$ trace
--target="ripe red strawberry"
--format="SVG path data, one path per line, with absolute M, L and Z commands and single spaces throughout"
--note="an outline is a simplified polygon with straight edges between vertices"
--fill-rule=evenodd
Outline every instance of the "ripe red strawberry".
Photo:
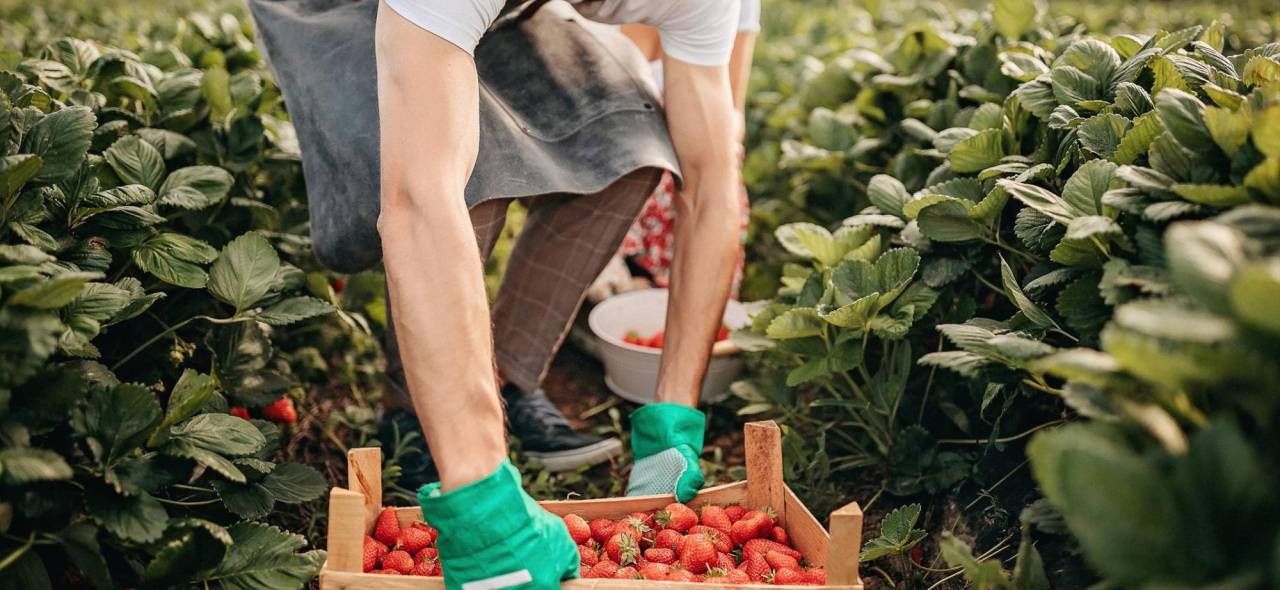
M 768 539 L 752 539 L 743 544 L 743 555 L 758 554 L 763 557 L 770 551 L 776 551 L 799 560 L 803 556 L 796 550 Z
M 697 526 L 690 529 L 690 534 L 700 534 L 704 535 L 709 539 L 719 552 L 730 552 L 734 547 L 733 543 L 728 534 L 720 531 L 717 529 L 701 526 Z
M 264 407 L 262 413 L 265 418 L 271 421 L 279 423 L 295 423 L 297 419 L 297 413 L 291 399 L 287 397 L 283 397 L 278 400 Z
M 237 406 L 232 406 L 229 411 L 230 415 L 238 417 L 244 420 L 250 420 L 250 415 L 247 409 L 243 407 Z
M 592 537 L 592 531 L 587 521 L 580 516 L 575 514 L 570 514 L 563 517 L 563 520 L 570 535 L 575 543 L 580 545 L 584 543 Z
M 765 581 L 765 576 L 771 573 L 771 569 L 768 564 L 763 555 L 756 553 L 746 555 L 744 570 L 752 582 L 760 582 Z
M 411 556 L 408 552 L 401 550 L 394 550 L 382 558 L 382 565 L 384 569 L 394 570 L 403 574 L 407 574 L 412 571 L 415 565 Z
M 580 564 L 588 567 L 593 566 L 599 561 L 599 556 L 595 549 L 584 545 L 578 545 L 578 548 L 580 556 Z
M 612 536 L 605 544 L 605 551 L 609 558 L 619 564 L 624 566 L 634 564 L 640 553 L 639 547 L 636 538 L 625 532 L 620 532 Z
M 669 529 L 665 529 L 658 532 L 654 542 L 654 548 L 674 549 L 684 535 L 677 531 Z
M 775 550 L 770 550 L 765 553 L 765 557 L 770 566 L 776 569 L 790 568 L 791 569 L 801 569 L 797 559 L 789 555 L 787 555 Z
M 430 532 L 423 528 L 411 527 L 402 531 L 399 537 L 399 547 L 403 549 L 411 554 L 415 554 L 431 545 L 433 538 Z
M 618 522 L 614 530 L 614 534 L 626 534 L 638 541 L 643 538 L 645 534 L 649 533 L 652 529 L 644 523 L 642 519 L 632 517 L 628 517 Z
M 743 544 L 748 540 L 768 536 L 772 531 L 774 524 L 772 517 L 764 511 L 753 510 L 747 512 L 743 517 L 733 524 L 730 533 L 731 537 L 736 544 Z
M 732 523 L 741 519 L 746 512 L 746 508 L 741 505 L 737 504 L 732 504 L 724 507 L 724 511 Z
M 411 524 L 411 528 L 422 530 L 430 536 L 430 544 L 434 544 L 438 537 L 439 531 L 424 521 L 419 521 Z
M 384 575 L 402 575 L 399 571 L 394 570 L 378 569 L 379 570 L 374 570 L 369 573 L 375 574 Z
M 826 569 L 819 567 L 808 570 L 804 572 L 805 583 L 815 585 L 820 585 L 825 586 L 827 583 Z
M 674 551 L 668 548 L 655 548 L 646 549 L 643 554 L 644 558 L 650 562 L 665 564 L 670 564 L 675 563 L 677 557 Z
M 770 539 L 774 541 L 787 546 L 791 546 L 789 535 L 785 529 L 778 526 L 774 526 L 769 536 Z
M 437 576 L 441 575 L 441 570 L 439 562 L 433 559 L 427 559 L 418 562 L 410 573 L 411 575 L 424 576 Z
M 638 579 L 638 572 L 635 567 L 627 566 L 618 569 L 613 575 L 612 577 L 616 579 Z
M 680 562 L 683 568 L 695 574 L 701 574 L 717 561 L 717 550 L 706 534 L 686 536 L 680 551 Z
M 638 520 L 648 527 L 652 529 L 655 525 L 654 511 L 637 511 L 639 512 L 634 512 L 628 515 L 629 518 Z
M 373 537 L 379 541 L 389 546 L 394 546 L 398 541 L 402 531 L 397 518 L 395 508 L 387 507 L 380 512 L 376 522 Z
M 738 569 L 731 569 L 726 572 L 722 583 L 734 585 L 747 584 L 753 582 L 749 576 L 745 571 Z
M 667 581 L 680 582 L 694 582 L 698 581 L 699 576 L 698 576 L 686 569 L 681 569 L 678 568 L 671 570 L 667 577 Z
M 617 563 L 607 559 L 599 561 L 596 565 L 592 566 L 589 572 L 582 577 L 586 578 L 610 578 L 617 572 L 620 567 Z
M 428 547 L 421 550 L 414 554 L 414 559 L 416 562 L 427 561 L 438 561 L 438 552 L 436 548 L 432 547 Z
M 336 278 L 331 279 L 330 283 L 336 294 L 341 294 L 344 288 L 346 283 L 345 279 L 338 277 L 334 277 Z
M 800 570 L 792 568 L 782 568 L 775 571 L 772 581 L 774 585 L 799 585 L 804 584 L 805 580 L 804 574 Z
M 912 561 L 918 564 L 923 564 L 924 555 L 923 548 L 919 545 L 917 545 L 912 548 L 910 553 L 910 557 Z
M 364 572 L 369 572 L 373 570 L 377 564 L 378 560 L 388 553 L 389 549 L 383 544 L 377 540 L 366 535 L 364 539 L 362 564 Z
M 589 527 L 592 536 L 597 542 L 604 543 L 615 533 L 616 524 L 613 520 L 605 518 L 597 518 L 589 522 Z
M 715 567 L 723 569 L 732 569 L 736 567 L 736 562 L 730 553 L 720 552 L 717 557 Z
M 671 503 L 655 515 L 655 522 L 664 528 L 683 532 L 687 531 L 698 523 L 698 516 L 694 511 L 685 505 L 680 503 Z
M 708 505 L 703 507 L 700 516 L 700 524 L 704 526 L 719 530 L 726 534 L 730 532 L 732 522 L 726 513 L 724 508 L 713 505 Z
M 671 571 L 671 567 L 667 564 L 651 561 L 639 567 L 638 573 L 644 580 L 659 581 L 666 580 Z

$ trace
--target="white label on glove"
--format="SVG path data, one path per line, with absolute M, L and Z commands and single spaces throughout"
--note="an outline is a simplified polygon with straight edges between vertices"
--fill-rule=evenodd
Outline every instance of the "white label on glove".
M 531 582 L 532 578 L 531 573 L 526 569 L 489 578 L 469 582 L 462 584 L 461 590 L 497 590 L 512 587 Z

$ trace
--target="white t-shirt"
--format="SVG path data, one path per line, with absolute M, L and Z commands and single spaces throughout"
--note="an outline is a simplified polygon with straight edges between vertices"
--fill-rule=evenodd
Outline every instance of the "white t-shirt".
M 736 31 L 758 30 L 759 0 L 569 0 L 581 15 L 594 21 L 610 24 L 642 23 L 655 27 L 660 33 L 664 54 L 695 65 L 711 66 L 728 64 Z M 408 20 L 472 54 L 480 39 L 500 13 L 505 0 L 386 0 L 389 7 Z M 740 24 L 741 13 L 750 11 L 747 29 Z

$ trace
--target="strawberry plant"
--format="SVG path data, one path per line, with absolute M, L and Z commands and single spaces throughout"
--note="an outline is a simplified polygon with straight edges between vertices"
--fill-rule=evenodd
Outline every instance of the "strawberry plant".
M 0 72 L 0 330 L 7 336 L 0 366 L 0 561 L 4 588 L 141 587 L 299 588 L 313 577 L 324 557 L 303 538 L 265 522 L 276 509 L 321 497 L 328 484 L 313 467 L 279 460 L 280 428 L 251 414 L 290 424 L 298 382 L 272 341 L 302 322 L 335 312 L 334 299 L 309 296 L 308 274 L 282 256 L 296 255 L 305 241 L 279 233 L 288 218 L 304 208 L 290 191 L 299 175 L 275 90 L 261 77 L 255 49 L 236 20 L 227 16 L 216 25 L 207 19 L 186 20 L 173 43 L 150 43 L 133 51 L 69 37 L 30 47 Z

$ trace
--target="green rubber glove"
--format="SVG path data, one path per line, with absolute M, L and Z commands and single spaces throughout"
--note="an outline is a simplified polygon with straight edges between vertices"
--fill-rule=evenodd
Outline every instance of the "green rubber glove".
M 689 502 L 698 492 L 705 481 L 699 465 L 699 456 L 703 447 L 706 419 L 703 413 L 688 406 L 672 403 L 656 403 L 641 407 L 631 414 L 631 443 L 634 461 L 627 489 L 627 495 L 674 494 L 679 502 Z
M 494 590 L 510 588 L 524 590 L 550 590 L 559 588 L 561 580 L 578 578 L 580 555 L 562 520 L 544 510 L 523 490 L 519 472 L 506 460 L 493 473 L 482 479 L 446 493 L 441 492 L 439 483 L 428 484 L 419 490 L 418 499 L 426 520 L 439 531 L 437 545 L 447 590 Z

